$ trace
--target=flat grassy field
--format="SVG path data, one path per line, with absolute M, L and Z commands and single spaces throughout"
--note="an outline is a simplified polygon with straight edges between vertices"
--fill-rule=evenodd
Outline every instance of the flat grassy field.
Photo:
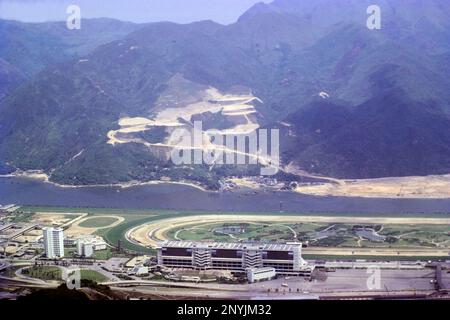
M 154 214 L 171 215 L 199 215 L 216 214 L 239 215 L 261 215 L 261 212 L 226 212 L 194 211 L 190 210 L 188 211 L 153 209 L 133 209 L 103 208 L 81 207 L 42 206 L 22 206 L 16 211 L 21 212 L 46 212 L 69 213 L 88 213 L 94 215 L 117 215 L 121 216 L 126 215 L 150 215 Z M 397 217 L 432 218 L 441 218 L 449 216 L 444 213 L 429 213 L 425 214 L 401 213 L 394 213 L 366 214 L 326 212 L 264 212 L 263 215 L 278 215 L 287 216 L 291 215 L 314 216 L 334 216 L 338 217 L 343 216 L 380 217 L 393 218 Z
M 82 281 L 83 280 L 89 280 L 94 281 L 98 283 L 105 282 L 109 280 L 107 277 L 100 273 L 94 270 L 81 270 L 80 272 Z
M 45 280 L 62 280 L 62 271 L 58 267 L 48 266 L 33 266 L 22 271 L 23 274 L 30 277 Z M 106 276 L 94 270 L 87 270 L 83 269 L 85 270 L 80 270 L 80 275 L 82 280 L 89 280 L 94 281 L 98 283 L 104 282 L 110 280 Z
M 60 268 L 52 266 L 34 266 L 22 270 L 22 274 L 30 277 L 45 280 L 62 280 L 62 272 Z M 80 271 L 81 279 L 94 281 L 98 283 L 104 282 L 110 280 L 106 276 L 94 270 L 88 270 L 84 269 Z
M 90 257 L 87 259 L 103 260 L 107 260 L 114 256 L 116 257 L 121 255 L 116 254 L 110 247 L 106 247 L 108 248 L 104 250 L 94 251 L 94 254 Z M 66 247 L 65 250 L 65 257 L 76 257 L 76 255 L 77 251 L 75 247 Z
M 175 228 L 168 231 L 166 235 L 169 239 L 180 240 L 221 241 L 298 241 L 307 242 L 314 247 L 325 247 L 396 248 L 420 247 L 427 248 L 450 248 L 450 225 L 364 225 L 365 231 L 357 230 L 358 225 L 333 223 L 282 223 L 276 222 L 260 223 L 256 222 L 240 223 L 231 222 L 225 223 L 202 223 L 192 226 Z
M 110 245 L 117 246 L 119 240 L 123 241 L 122 242 L 122 246 L 126 249 L 140 253 L 148 253 L 149 250 L 141 246 L 136 245 L 127 241 L 125 235 L 128 230 L 132 228 L 153 220 L 156 219 L 149 217 L 143 218 L 141 215 L 136 217 L 129 217 L 122 223 L 117 226 L 112 228 L 104 229 L 97 231 L 96 234 L 102 236 Z
M 281 241 L 288 241 L 299 240 L 318 247 L 347 247 L 376 248 L 380 247 L 399 248 L 415 247 L 426 248 L 450 248 L 450 225 L 415 225 L 411 224 L 397 225 L 391 224 L 366 226 L 374 229 L 375 235 L 360 234 L 354 230 L 354 225 L 347 223 L 316 223 L 312 222 L 298 223 L 273 222 L 263 223 L 249 220 L 245 222 L 245 231 L 241 233 L 220 232 L 219 229 L 233 223 L 233 221 L 203 225 L 201 223 L 187 227 L 173 228 L 166 233 L 169 239 L 192 240 L 238 241 L 242 240 Z M 47 207 L 33 207 L 21 207 L 18 211 L 25 212 L 84 213 L 88 213 L 90 218 L 79 225 L 83 227 L 97 228 L 114 222 L 114 217 L 95 217 L 102 215 L 116 216 L 125 218 L 123 222 L 111 228 L 100 229 L 95 234 L 102 236 L 108 243 L 114 246 L 121 240 L 123 248 L 140 253 L 152 253 L 151 249 L 129 242 L 126 238 L 127 231 L 143 224 L 162 219 L 195 216 L 212 214 L 219 215 L 225 214 L 238 217 L 242 215 L 259 217 L 260 213 L 216 213 L 193 211 L 180 211 L 135 209 Z M 355 214 L 317 213 L 282 213 L 278 212 L 271 214 L 265 212 L 263 216 L 299 216 L 336 217 L 355 216 Z M 360 217 L 407 218 L 446 218 L 444 214 L 411 215 L 409 214 L 391 214 L 373 215 L 361 214 Z M 98 253 L 98 259 L 108 258 L 110 253 Z M 383 237 L 383 241 L 374 241 L 377 236 Z
M 45 280 L 61 280 L 62 276 L 62 272 L 58 267 L 48 266 L 32 266 L 34 267 L 27 268 L 22 270 L 22 274 L 29 277 Z
M 89 228 L 101 228 L 106 227 L 118 221 L 118 219 L 111 217 L 91 217 L 86 220 L 82 221 L 79 225 L 80 227 Z

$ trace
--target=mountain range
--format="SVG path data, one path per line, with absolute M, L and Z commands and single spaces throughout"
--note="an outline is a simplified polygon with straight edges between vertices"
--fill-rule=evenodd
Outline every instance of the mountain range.
M 372 1 L 358 0 L 276 0 L 269 4 L 259 3 L 242 15 L 236 23 L 226 26 L 206 21 L 183 25 L 165 22 L 140 25 L 105 19 L 88 20 L 81 30 L 66 30 L 63 23 L 29 24 L 0 20 L 0 66 L 0 170 L 44 170 L 54 182 L 77 185 L 119 183 L 136 180 L 143 181 L 167 178 L 197 181 L 216 189 L 220 177 L 232 175 L 250 175 L 256 172 L 254 167 L 212 166 L 175 167 L 167 158 L 167 150 L 161 150 L 155 143 L 169 140 L 174 130 L 159 124 L 158 131 L 148 125 L 142 132 L 137 130 L 118 136 L 119 142 L 112 143 L 108 133 L 121 131 L 123 119 L 147 119 L 153 123 L 168 121 L 167 110 L 174 110 L 175 120 L 189 127 L 194 119 L 203 119 L 209 128 L 221 129 L 253 124 L 266 128 L 280 128 L 281 165 L 293 164 L 303 171 L 318 175 L 349 179 L 438 174 L 450 173 L 450 4 L 445 0 L 377 1 L 381 9 L 382 30 L 369 30 L 366 25 L 368 7 Z M 249 97 L 248 108 L 253 107 L 250 118 L 224 112 L 228 107 L 227 97 L 244 100 Z M 208 110 L 192 111 L 195 105 L 201 102 L 209 106 Z M 221 106 L 222 111 L 214 109 L 214 104 Z

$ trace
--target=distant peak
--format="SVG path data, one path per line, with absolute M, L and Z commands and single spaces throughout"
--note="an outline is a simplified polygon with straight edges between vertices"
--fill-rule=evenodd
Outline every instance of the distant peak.
M 255 16 L 261 14 L 269 13 L 275 11 L 275 8 L 270 4 L 265 3 L 263 2 L 259 2 L 255 4 L 252 7 L 239 17 L 238 22 L 241 22 L 250 19 Z

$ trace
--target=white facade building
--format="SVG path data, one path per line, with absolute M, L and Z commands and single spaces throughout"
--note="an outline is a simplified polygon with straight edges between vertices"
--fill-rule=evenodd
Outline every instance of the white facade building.
M 130 275 L 134 275 L 139 276 L 148 275 L 149 273 L 149 268 L 146 266 L 136 266 L 127 273 Z
M 265 280 L 270 280 L 276 277 L 276 271 L 274 267 L 269 267 L 267 268 L 249 268 L 245 271 L 247 271 L 247 278 L 250 284 L 251 283 L 252 283 Z
M 106 250 L 107 248 L 107 243 L 100 236 L 88 235 L 81 235 L 83 236 L 69 237 L 65 237 L 64 242 L 65 246 L 77 246 L 80 241 L 84 243 L 91 243 L 94 251 Z
M 43 239 L 46 257 L 50 259 L 60 258 L 64 258 L 64 242 L 63 229 L 57 228 L 47 227 L 49 228 L 43 228 Z
M 86 257 L 87 258 L 92 256 L 94 252 L 94 245 L 90 242 L 89 242 L 82 240 L 78 240 L 77 245 L 77 252 L 78 256 Z
M 181 241 L 166 241 L 159 244 L 157 257 L 158 265 L 171 268 L 187 268 L 201 270 L 226 270 L 244 273 L 249 268 L 257 269 L 262 268 L 274 268 L 277 274 L 287 275 L 310 276 L 314 269 L 314 265 L 310 265 L 301 257 L 302 243 L 263 243 L 261 242 L 243 243 Z

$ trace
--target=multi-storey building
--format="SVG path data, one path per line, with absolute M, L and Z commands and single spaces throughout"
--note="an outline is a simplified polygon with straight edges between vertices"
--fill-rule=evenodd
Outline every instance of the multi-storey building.
M 77 245 L 77 254 L 78 256 L 87 258 L 92 256 L 94 253 L 94 246 L 91 242 L 84 240 L 78 240 Z
M 63 229 L 59 228 L 53 228 L 49 227 L 47 228 L 43 228 L 43 238 L 46 257 L 50 259 L 60 258 L 64 258 L 64 242 Z
M 222 270 L 227 270 L 237 272 L 244 272 L 249 268 L 275 268 L 277 274 L 290 275 L 310 275 L 313 269 L 301 256 L 302 243 L 231 243 L 209 242 L 179 241 L 166 241 L 161 243 L 158 248 L 158 264 L 165 267 L 184 268 L 189 268 L 201 270 L 211 269 Z

